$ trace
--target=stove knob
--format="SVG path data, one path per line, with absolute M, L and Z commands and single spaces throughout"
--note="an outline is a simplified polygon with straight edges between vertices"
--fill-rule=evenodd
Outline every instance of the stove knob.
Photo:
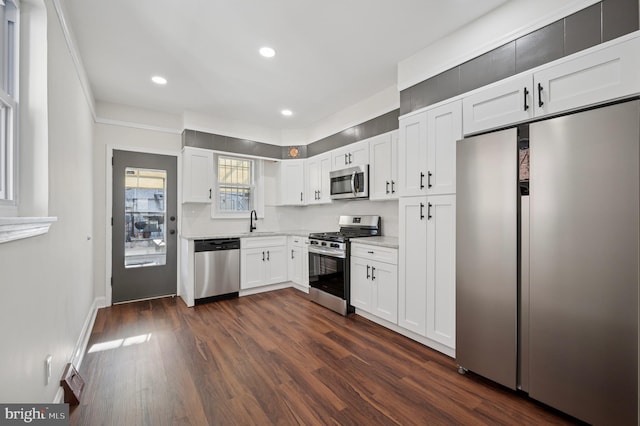
M 329 247 L 335 248 L 339 248 L 339 244 L 337 243 L 333 243 L 329 245 L 331 246 Z
M 318 243 L 317 241 L 310 241 L 310 244 L 315 245 L 319 244 Z
M 326 246 L 328 244 L 326 242 L 322 242 L 321 244 L 322 246 Z

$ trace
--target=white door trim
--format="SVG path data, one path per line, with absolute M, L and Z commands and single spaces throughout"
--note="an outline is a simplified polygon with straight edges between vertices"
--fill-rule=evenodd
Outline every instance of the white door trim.
M 178 229 L 181 230 L 181 216 L 182 184 L 181 186 L 182 167 L 181 154 L 173 151 L 143 148 L 124 145 L 106 144 L 105 173 L 105 192 L 106 196 L 105 223 L 105 269 L 104 273 L 105 281 L 105 306 L 112 306 L 112 300 L 111 276 L 112 272 L 112 231 L 111 222 L 113 195 L 112 191 L 113 179 L 113 170 L 112 159 L 114 150 L 118 150 L 152 154 L 164 155 L 176 157 L 177 161 L 177 187 Z M 179 295 L 180 283 L 180 273 L 181 245 L 179 240 L 177 246 L 177 266 L 176 277 L 177 283 L 176 294 Z M 178 239 L 180 236 L 180 231 L 178 231 Z

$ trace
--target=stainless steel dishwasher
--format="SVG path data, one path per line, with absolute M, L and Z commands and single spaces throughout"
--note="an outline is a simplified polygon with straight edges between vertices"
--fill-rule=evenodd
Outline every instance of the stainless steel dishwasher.
M 215 239 L 195 240 L 195 299 L 196 303 L 206 302 L 220 298 L 237 297 L 240 289 L 240 241 L 238 237 L 228 239 Z

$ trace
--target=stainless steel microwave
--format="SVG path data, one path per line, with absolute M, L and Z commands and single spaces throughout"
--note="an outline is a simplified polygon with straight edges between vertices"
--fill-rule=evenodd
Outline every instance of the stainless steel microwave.
M 354 199 L 369 198 L 369 165 L 363 165 L 343 169 L 330 172 L 330 195 L 331 199 Z

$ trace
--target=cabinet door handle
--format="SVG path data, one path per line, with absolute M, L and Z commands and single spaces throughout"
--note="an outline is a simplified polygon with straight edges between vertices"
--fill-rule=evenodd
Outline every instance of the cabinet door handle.
M 210 187 L 209 192 L 209 199 L 212 199 L 212 190 Z
M 428 209 L 427 218 L 428 220 L 432 219 L 431 211 L 432 205 L 432 203 L 428 203 Z
M 263 250 L 262 255 L 262 260 L 264 263 L 265 259 L 265 253 Z
M 366 278 L 368 279 L 370 278 L 370 274 L 369 272 L 370 266 L 368 265 L 366 266 L 367 270 L 367 273 Z
M 526 111 L 529 109 L 528 100 L 529 91 L 528 91 L 527 87 L 524 87 L 524 111 Z
M 301 194 L 300 197 L 300 201 L 303 202 L 303 192 L 299 193 Z
M 391 183 L 391 193 L 393 194 L 395 193 L 394 184 L 395 186 L 395 181 L 392 180 Z
M 539 107 L 543 107 L 544 103 L 542 99 L 542 95 L 543 87 L 540 82 L 539 84 L 538 82 L 538 105 Z
M 291 253 L 291 259 L 294 259 L 294 251 L 292 248 Z
M 425 217 L 423 212 L 424 204 L 422 203 L 420 203 L 420 220 L 423 220 Z
M 346 154 L 344 154 L 345 158 L 345 165 L 349 164 L 348 163 L 348 155 Z
M 433 173 L 429 171 L 428 174 L 428 182 L 427 186 L 428 188 L 432 188 L 433 184 L 432 186 L 431 179 L 433 175 Z
M 420 189 L 424 189 L 424 187 L 423 180 L 425 175 L 421 171 L 420 176 Z
M 349 164 L 353 163 L 352 162 L 352 158 L 351 160 L 352 156 L 352 153 L 350 153 L 348 154 L 349 160 Z
M 388 181 L 386 181 L 386 194 L 389 194 L 390 193 L 389 188 L 390 182 Z
M 374 276 L 375 271 L 375 267 L 372 266 L 371 269 L 371 277 L 372 281 L 375 280 L 375 274 Z
M 270 261 L 270 251 L 267 251 L 267 261 Z

